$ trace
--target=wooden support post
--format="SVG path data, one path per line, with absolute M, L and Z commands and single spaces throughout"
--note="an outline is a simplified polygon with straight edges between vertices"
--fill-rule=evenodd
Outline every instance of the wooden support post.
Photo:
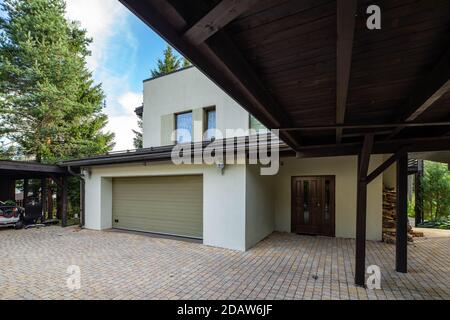
M 48 192 L 47 183 L 47 179 L 45 178 L 41 178 L 41 193 L 40 197 L 42 206 L 42 210 L 43 218 L 45 219 L 47 212 L 47 190 Z
M 56 219 L 62 220 L 61 219 L 61 199 L 62 185 L 62 181 L 60 177 L 53 175 L 52 176 L 52 180 L 55 182 L 56 186 Z
M 53 211 L 54 207 L 53 198 L 53 192 L 54 188 L 52 187 L 51 187 L 47 190 L 50 192 L 47 192 L 47 202 L 48 218 L 49 220 L 53 219 Z
M 27 201 L 29 190 L 29 180 L 27 179 L 24 180 L 23 191 L 23 206 L 25 207 L 27 203 Z
M 408 176 L 408 156 L 406 152 L 403 152 L 399 157 L 397 161 L 397 208 L 396 241 L 396 272 L 407 273 L 407 224 L 408 220 L 407 209 Z
M 366 182 L 358 177 L 357 186 L 357 206 L 356 239 L 355 262 L 355 284 L 359 286 L 365 286 L 365 251 L 366 229 L 366 212 L 367 186 Z M 359 163 L 361 163 L 361 156 L 359 156 Z
M 365 137 L 363 148 L 358 158 L 357 196 L 356 230 L 355 266 L 355 284 L 358 286 L 365 286 L 365 259 L 366 225 L 367 190 L 367 176 L 371 151 L 372 151 L 374 136 L 373 134 L 367 134 Z
M 60 198 L 61 204 L 61 215 L 62 227 L 66 227 L 67 225 L 67 221 L 68 197 L 68 180 L 67 176 L 63 176 L 62 179 L 62 183 L 61 200 Z

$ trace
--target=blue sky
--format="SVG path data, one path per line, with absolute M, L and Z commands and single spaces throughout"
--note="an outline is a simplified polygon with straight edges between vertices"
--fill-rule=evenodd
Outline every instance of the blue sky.
M 116 145 L 115 150 L 133 149 L 133 136 L 132 129 L 137 129 L 137 119 L 133 111 L 137 107 L 142 104 L 142 81 L 150 77 L 150 71 L 156 64 L 157 59 L 161 56 L 166 44 L 162 39 L 128 10 L 117 0 L 67 0 L 67 11 L 66 15 L 68 19 L 79 21 L 93 39 L 93 43 L 91 47 L 92 55 L 88 61 L 88 66 L 93 72 L 96 81 L 102 83 L 107 97 L 107 107 L 105 112 L 109 117 L 108 131 L 113 131 L 116 135 Z

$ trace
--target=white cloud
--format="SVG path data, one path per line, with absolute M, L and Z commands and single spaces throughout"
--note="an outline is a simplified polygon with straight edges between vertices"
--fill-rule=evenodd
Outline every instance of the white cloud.
M 121 4 L 116 0 L 67 0 L 66 5 L 66 15 L 68 19 L 79 21 L 82 27 L 87 30 L 88 36 L 94 40 L 91 46 L 92 56 L 88 58 L 88 66 L 91 70 L 95 70 L 107 53 L 107 49 L 108 40 L 123 29 L 126 12 Z
M 115 141 L 116 144 L 114 150 L 129 150 L 134 149 L 133 144 L 133 139 L 134 135 L 132 131 L 133 129 L 135 130 L 138 128 L 137 123 L 137 118 L 128 116 L 110 116 L 108 121 L 108 125 L 105 127 L 106 131 L 114 132 L 116 136 Z
M 129 113 L 127 114 L 133 115 L 136 108 L 142 105 L 143 99 L 143 94 L 139 93 L 129 92 L 127 92 L 119 98 L 119 102 L 122 107 Z
M 127 19 L 130 15 L 127 9 L 117 0 L 66 0 L 66 15 L 68 19 L 79 21 L 82 28 L 87 29 L 87 35 L 93 39 L 90 49 L 93 55 L 87 59 L 88 68 L 93 71 L 95 80 L 101 83 L 106 94 L 107 104 L 105 111 L 109 118 L 109 122 L 106 130 L 114 132 L 116 145 L 114 150 L 124 150 L 133 148 L 133 129 L 137 130 L 137 118 L 133 111 L 137 107 L 142 104 L 142 94 L 131 92 L 129 81 L 135 63 L 135 59 L 138 46 L 138 42 L 132 33 Z M 120 41 L 113 38 L 120 37 Z
M 116 144 L 114 150 L 125 150 L 134 149 L 133 142 L 134 135 L 133 130 L 138 130 L 137 117 L 134 111 L 138 106 L 142 105 L 143 97 L 142 93 L 136 93 L 131 91 L 127 92 L 118 98 L 119 103 L 126 112 L 124 115 L 108 115 L 109 121 L 106 127 L 106 131 L 110 131 L 115 133 L 115 140 Z

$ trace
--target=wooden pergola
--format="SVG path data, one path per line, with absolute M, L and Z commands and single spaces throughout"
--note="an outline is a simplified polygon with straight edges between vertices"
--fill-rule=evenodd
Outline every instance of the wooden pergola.
M 364 286 L 365 271 L 366 207 L 367 185 L 393 163 L 397 164 L 398 219 L 397 232 L 396 269 L 400 272 L 407 272 L 407 176 L 408 152 L 442 150 L 450 150 L 450 1 L 366 0 L 246 0 L 199 0 L 195 1 L 173 0 L 119 0 L 128 8 L 181 53 L 248 111 L 270 129 L 280 129 L 280 136 L 298 157 L 352 155 L 359 155 L 357 203 L 356 269 L 355 283 Z M 368 18 L 367 7 L 374 3 L 381 9 L 381 29 L 369 30 L 366 24 Z M 393 153 L 392 157 L 369 175 L 368 169 L 370 155 L 376 153 Z
M 24 198 L 24 203 L 27 203 L 27 196 L 29 193 L 29 180 L 41 180 L 41 196 L 43 213 L 47 211 L 46 202 L 48 190 L 47 183 L 49 178 L 56 182 L 58 188 L 59 198 L 57 205 L 57 210 L 58 214 L 61 218 L 61 223 L 63 227 L 67 226 L 68 191 L 68 178 L 70 175 L 67 169 L 59 166 L 42 164 L 34 162 L 12 161 L 0 161 L 0 201 L 15 200 L 15 186 L 17 180 L 23 180 Z

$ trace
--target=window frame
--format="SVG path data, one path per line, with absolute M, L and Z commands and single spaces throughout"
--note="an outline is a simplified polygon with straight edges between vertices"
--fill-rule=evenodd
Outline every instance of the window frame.
M 215 128 L 213 129 L 217 129 L 217 111 L 216 106 L 211 106 L 203 108 L 203 120 L 204 118 L 203 125 L 203 135 L 209 128 L 209 121 L 208 114 L 213 111 L 215 114 Z M 211 139 L 205 141 L 209 141 L 215 139 L 215 137 L 211 137 Z M 201 140 L 203 140 L 206 138 L 204 137 L 202 138 L 205 138 Z
M 188 110 L 174 113 L 174 124 L 175 132 L 179 131 L 178 130 L 178 124 L 177 117 L 183 115 L 187 114 L 191 114 L 191 141 L 188 142 L 191 143 L 193 142 L 193 110 L 191 109 L 192 110 Z M 178 136 L 176 133 L 175 140 L 175 144 L 180 144 L 180 143 L 178 140 Z M 187 142 L 180 142 L 182 143 L 189 143 Z

